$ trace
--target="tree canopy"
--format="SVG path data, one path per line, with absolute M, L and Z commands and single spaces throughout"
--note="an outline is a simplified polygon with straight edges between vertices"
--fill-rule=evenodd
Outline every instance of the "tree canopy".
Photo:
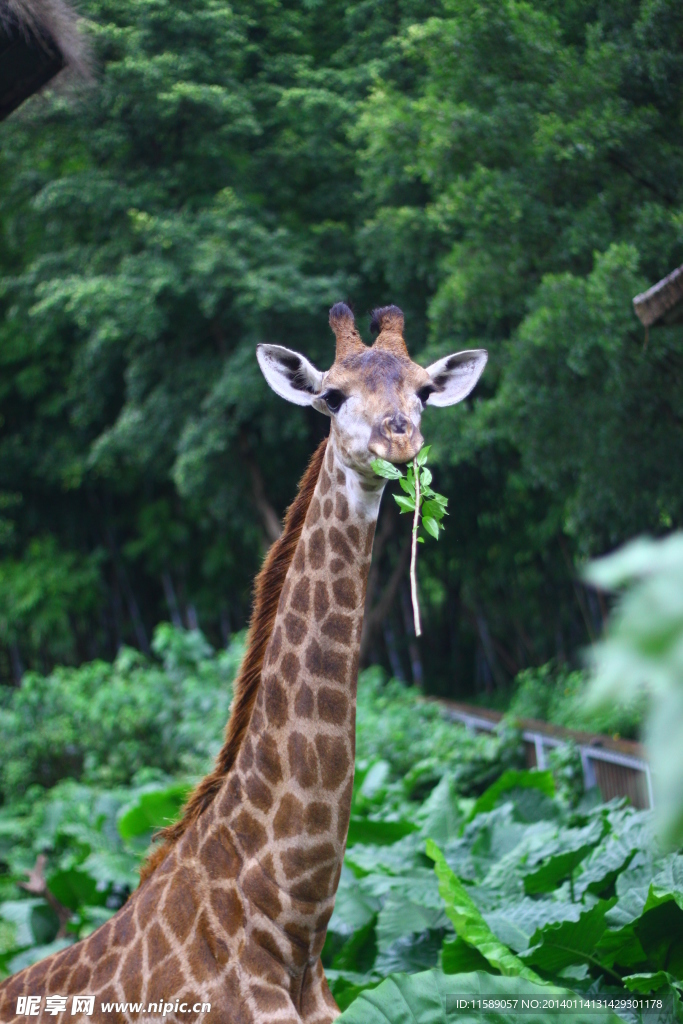
M 410 632 L 400 565 L 408 530 L 387 504 L 379 528 L 366 655 L 450 695 L 498 686 L 527 665 L 571 658 L 601 628 L 603 609 L 596 594 L 577 582 L 577 565 L 634 535 L 683 525 L 683 327 L 660 327 L 646 337 L 631 308 L 632 297 L 683 261 L 683 9 L 671 0 L 475 0 L 283 3 L 149 0 L 84 0 L 82 11 L 98 64 L 92 84 L 32 98 L 0 127 L 0 641 L 6 682 L 26 668 L 114 653 L 124 640 L 146 650 L 155 624 L 165 618 L 200 626 L 216 641 L 243 625 L 249 614 L 251 580 L 326 421 L 316 413 L 287 406 L 267 390 L 253 353 L 262 339 L 299 349 L 324 369 L 333 359 L 326 309 L 342 297 L 353 303 L 360 324 L 372 306 L 393 302 L 404 308 L 410 353 L 425 365 L 450 351 L 486 346 L 491 356 L 482 383 L 468 404 L 424 417 L 438 488 L 451 498 L 446 532 L 422 551 L 421 594 L 428 643 L 419 652 Z

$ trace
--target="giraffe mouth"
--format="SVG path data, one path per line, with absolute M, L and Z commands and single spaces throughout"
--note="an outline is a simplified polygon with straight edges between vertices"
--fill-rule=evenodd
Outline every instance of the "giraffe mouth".
M 373 457 L 378 457 L 399 465 L 410 462 L 418 453 L 424 445 L 424 439 L 418 428 L 414 428 L 408 433 L 392 433 L 387 436 L 387 432 L 376 429 L 373 430 L 368 446 L 369 451 Z

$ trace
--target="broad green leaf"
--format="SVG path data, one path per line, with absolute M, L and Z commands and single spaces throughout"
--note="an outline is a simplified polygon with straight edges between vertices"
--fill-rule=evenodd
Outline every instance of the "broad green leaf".
M 427 854 L 435 863 L 435 869 L 439 883 L 439 890 L 446 906 L 446 911 L 459 936 L 479 951 L 491 965 L 505 975 L 522 977 L 530 981 L 541 983 L 541 979 L 504 945 L 494 935 L 464 886 L 447 864 L 442 853 L 436 844 L 428 839 L 426 849 Z
M 642 916 L 649 892 L 649 884 L 648 886 L 631 889 L 619 896 L 617 904 L 611 909 L 607 916 L 607 922 L 611 928 L 623 928 L 631 924 Z
M 123 808 L 118 820 L 118 830 L 122 838 L 127 839 L 144 834 L 151 830 L 162 828 L 176 820 L 193 787 L 185 783 L 176 783 L 164 789 L 157 789 L 141 794 L 134 803 Z
M 461 974 L 477 971 L 492 972 L 491 966 L 478 949 L 465 942 L 459 935 L 454 938 L 448 938 L 443 941 L 441 967 L 445 974 Z
M 424 929 L 418 933 L 405 934 L 398 938 L 388 947 L 379 951 L 372 970 L 383 976 L 404 972 L 411 974 L 437 966 L 441 953 L 444 926 L 438 926 L 436 930 Z
M 379 795 L 384 794 L 391 772 L 391 767 L 388 761 L 379 759 L 368 766 L 367 770 L 354 782 L 354 787 L 358 804 L 363 799 L 367 801 L 372 801 Z
M 391 844 L 417 830 L 417 826 L 411 822 L 404 820 L 393 821 L 381 820 L 374 820 L 362 817 L 351 817 L 347 842 L 349 846 L 359 843 L 376 844 Z
M 575 892 L 579 895 L 588 892 L 599 894 L 611 885 L 620 872 L 626 868 L 634 855 L 635 851 L 628 839 L 616 836 L 611 834 L 603 843 L 593 849 L 587 858 L 582 862 L 580 872 L 574 880 Z
M 538 1024 L 558 1024 L 558 1009 L 534 1011 L 525 1015 L 521 1008 L 521 998 L 536 999 L 541 1005 L 549 999 L 576 1001 L 576 995 L 563 988 L 537 984 L 526 978 L 498 976 L 482 972 L 449 975 L 437 970 L 412 975 L 395 975 L 371 991 L 364 991 L 338 1019 L 340 1024 L 521 1024 L 527 1020 Z M 516 1007 L 508 1011 L 504 1009 L 467 1011 L 457 1001 L 465 998 L 515 999 Z M 570 1013 L 573 1024 L 623 1024 L 619 1017 L 610 1012 L 579 1011 Z
M 552 892 L 560 883 L 571 877 L 574 870 L 592 848 L 588 845 L 576 849 L 557 854 L 549 858 L 543 866 L 524 875 L 524 888 L 526 893 L 530 895 Z
M 647 888 L 642 887 L 629 890 L 619 897 L 617 904 L 608 912 L 606 920 L 610 927 L 600 939 L 599 954 L 604 963 L 610 965 L 616 963 L 625 966 L 638 966 L 650 959 L 650 966 L 658 968 L 670 966 L 671 958 L 675 953 L 673 941 L 666 937 L 668 932 L 683 931 L 683 916 L 681 912 L 681 864 L 683 857 L 673 855 L 667 858 L 662 871 L 658 873 Z
M 334 911 L 327 930 L 347 937 L 367 924 L 370 920 L 374 918 L 380 908 L 380 904 L 378 900 L 359 887 L 358 882 L 349 868 L 345 864 L 342 869 L 342 875 L 335 901 Z
M 354 1002 L 360 993 L 377 987 L 382 981 L 381 977 L 371 974 L 327 968 L 325 974 L 333 996 L 339 1007 L 343 1011 Z
M 23 900 L 8 900 L 0 904 L 0 916 L 14 927 L 16 947 L 20 948 L 33 945 L 37 941 L 32 924 L 32 917 L 34 912 L 47 906 L 42 900 L 35 898 Z
M 51 873 L 47 879 L 48 888 L 60 903 L 74 911 L 81 905 L 85 904 L 92 905 L 103 904 L 105 900 L 105 893 L 97 890 L 97 880 L 85 871 L 74 869 L 66 871 L 59 871 Z
M 428 517 L 422 518 L 422 525 L 424 528 L 433 538 L 438 540 L 439 536 L 439 524 L 434 518 Z
M 403 876 L 412 866 L 417 864 L 418 858 L 423 861 L 424 842 L 419 833 L 413 833 L 393 843 L 385 845 L 369 844 L 356 844 L 347 851 L 346 862 L 358 877 L 380 872 L 393 876 Z
M 447 513 L 444 506 L 440 503 L 432 499 L 433 500 L 426 501 L 422 507 L 421 512 L 423 516 L 430 517 L 440 521 Z
M 550 856 L 543 858 L 545 849 L 541 848 L 535 858 L 530 858 L 531 870 L 524 870 L 524 887 L 527 894 L 551 892 L 563 881 L 571 877 L 576 867 L 588 854 L 601 838 L 602 832 L 602 823 L 597 820 L 580 829 L 563 829 L 555 841 L 548 846 Z M 533 866 L 542 858 L 543 862 L 537 867 Z
M 427 445 L 422 448 L 418 454 L 416 458 L 417 463 L 418 467 L 424 466 L 428 459 L 429 453 L 431 449 L 431 445 Z
M 106 851 L 98 851 L 89 855 L 80 867 L 86 872 L 102 887 L 106 888 L 112 883 L 129 886 L 135 888 L 139 880 L 139 857 L 126 851 L 121 853 Z
M 401 478 L 403 474 L 400 471 L 396 466 L 386 460 L 377 458 L 371 462 L 371 466 L 376 475 L 391 480 L 395 480 Z
M 383 953 L 398 939 L 431 930 L 447 928 L 448 921 L 441 902 L 441 907 L 428 907 L 405 898 L 401 891 L 397 890 L 390 894 L 380 912 L 377 927 L 378 950 Z M 394 966 L 389 970 L 385 970 L 385 974 L 402 968 Z
M 503 897 L 494 909 L 483 912 L 483 916 L 493 932 L 502 942 L 516 952 L 520 953 L 528 948 L 535 932 L 543 926 L 564 921 L 577 921 L 585 909 L 584 904 L 568 902 L 558 899 L 533 900 L 527 897 L 518 901 Z
M 420 472 L 420 483 L 422 487 L 427 487 L 431 484 L 432 480 L 432 473 L 427 467 L 423 467 Z
M 634 974 L 625 976 L 622 980 L 628 990 L 645 994 L 656 992 L 663 987 L 671 985 L 681 986 L 682 982 L 666 971 L 661 970 L 656 972 Z
M 538 790 L 547 796 L 552 798 L 555 794 L 555 785 L 551 771 L 508 769 L 478 798 L 467 819 L 471 820 L 479 814 L 493 809 L 502 794 L 515 789 L 525 789 L 530 788 Z
M 414 874 L 408 874 L 396 880 L 387 895 L 379 914 L 377 928 L 378 944 L 380 951 L 384 951 L 398 939 L 404 936 L 429 930 L 448 928 L 448 922 L 434 872 L 419 868 Z
M 363 974 L 371 969 L 377 953 L 376 932 L 376 921 L 375 916 L 351 934 L 333 960 L 333 968 L 340 970 L 357 971 Z
M 414 496 L 414 486 L 409 479 L 401 477 L 398 483 L 405 493 L 412 497 Z
M 415 500 L 406 496 L 400 495 L 393 495 L 394 499 L 399 506 L 402 512 L 414 512 L 415 508 Z
M 612 967 L 616 962 L 622 968 L 642 966 L 647 963 L 647 954 L 635 933 L 633 924 L 615 931 L 609 929 L 604 932 L 600 939 L 596 949 L 596 955 L 601 963 L 608 967 Z
M 683 910 L 683 855 L 678 855 L 667 859 L 664 869 L 656 875 L 651 884 L 644 910 L 645 911 L 670 899 L 674 900 L 679 907 Z
M 445 844 L 457 838 L 462 821 L 462 815 L 452 779 L 449 775 L 445 775 L 423 804 L 417 817 L 421 833 L 426 838 L 430 838 L 438 844 Z
M 0 973 L 2 970 L 2 959 L 5 954 L 15 951 L 19 946 L 17 939 L 18 929 L 15 924 L 3 918 L 1 914 L 1 904 L 0 907 Z
M 532 935 L 530 948 L 520 955 L 526 963 L 532 964 L 547 973 L 554 973 L 573 964 L 587 962 L 600 967 L 602 962 L 595 955 L 596 946 L 605 930 L 605 913 L 613 905 L 614 901 L 601 901 L 579 915 L 578 920 L 547 924 Z

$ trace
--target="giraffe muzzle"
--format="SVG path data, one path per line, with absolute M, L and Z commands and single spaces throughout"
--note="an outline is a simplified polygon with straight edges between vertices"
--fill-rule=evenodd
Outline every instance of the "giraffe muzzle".
M 373 428 L 368 446 L 371 453 L 392 462 L 402 463 L 409 461 L 414 457 L 423 445 L 423 439 L 419 429 L 412 422 L 408 417 L 399 412 L 384 418 L 381 423 Z

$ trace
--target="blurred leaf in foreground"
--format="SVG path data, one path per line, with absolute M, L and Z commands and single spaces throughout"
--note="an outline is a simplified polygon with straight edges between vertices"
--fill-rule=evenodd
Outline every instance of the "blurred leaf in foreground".
M 677 532 L 662 540 L 637 539 L 611 555 L 593 563 L 586 571 L 586 580 L 602 589 L 622 591 L 607 637 L 594 647 L 595 677 L 589 700 L 596 710 L 608 704 L 632 700 L 644 689 L 652 700 L 644 736 L 650 752 L 658 829 L 664 843 L 673 847 L 683 843 L 683 647 L 683 533 Z

